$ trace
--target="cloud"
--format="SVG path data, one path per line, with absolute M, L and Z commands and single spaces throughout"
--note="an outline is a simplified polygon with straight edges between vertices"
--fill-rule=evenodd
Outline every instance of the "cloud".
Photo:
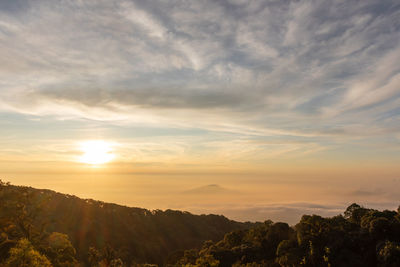
M 356 190 L 351 192 L 350 191 L 350 195 L 354 196 L 367 197 L 379 195 L 383 194 L 385 192 L 379 191 L 374 191 L 360 190 Z
M 65 101 L 75 103 L 80 103 L 88 107 L 102 107 L 106 109 L 112 109 L 113 105 L 132 106 L 154 109 L 195 109 L 218 108 L 223 108 L 242 105 L 243 101 L 239 93 L 227 92 L 215 90 L 193 89 L 185 88 L 187 89 L 166 88 L 162 90 L 151 88 L 142 88 L 133 90 L 101 90 L 97 89 L 93 90 L 89 89 L 81 90 L 74 89 L 61 91 L 48 90 L 37 93 L 33 93 L 33 97 L 48 99 L 50 101 Z
M 396 108 L 400 99 L 399 82 L 400 68 L 396 64 L 399 60 L 399 22 L 400 8 L 396 1 L 332 1 L 328 2 L 268 1 L 210 1 L 198 2 L 170 1 L 161 3 L 152 1 L 132 1 L 58 2 L 42 0 L 33 2 L 20 0 L 1 4 L 0 35 L 0 110 L 44 116 L 48 115 L 71 119 L 94 119 L 102 121 L 153 122 L 157 124 L 197 127 L 217 131 L 232 131 L 239 134 L 252 132 L 264 135 L 314 136 L 312 137 L 334 136 L 339 140 L 370 134 L 381 136 L 396 132 L 393 122 L 398 120 L 399 113 Z M 319 147 L 329 146 L 322 140 L 315 140 Z M 392 122 L 379 120 L 388 113 Z M 203 118 L 195 122 L 188 117 Z
M 292 225 L 297 224 L 303 215 L 310 215 L 317 214 L 326 217 L 330 217 L 342 214 L 346 207 L 343 205 L 321 205 L 313 203 L 306 203 L 300 202 L 298 203 L 280 203 L 261 205 L 254 205 L 231 207 L 228 205 L 220 208 L 214 207 L 211 212 L 223 214 L 229 218 L 240 221 L 262 221 L 271 220 L 275 222 L 286 222 Z M 191 210 L 196 211 L 195 207 L 191 208 Z

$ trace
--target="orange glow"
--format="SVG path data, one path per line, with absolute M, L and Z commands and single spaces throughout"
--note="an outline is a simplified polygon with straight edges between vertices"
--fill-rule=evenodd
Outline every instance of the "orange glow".
M 100 140 L 90 140 L 92 141 L 87 141 L 81 144 L 80 149 L 84 154 L 79 158 L 79 162 L 95 165 L 103 164 L 109 162 L 115 158 L 115 156 L 112 152 L 112 146 L 110 143 Z

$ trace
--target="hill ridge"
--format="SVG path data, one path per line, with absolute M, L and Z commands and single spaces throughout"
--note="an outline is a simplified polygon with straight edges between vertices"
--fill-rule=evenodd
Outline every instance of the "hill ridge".
M 18 206 L 24 205 L 27 211 L 40 210 L 33 221 L 35 227 L 44 224 L 48 233 L 59 232 L 68 235 L 77 252 L 77 258 L 81 261 L 86 261 L 90 246 L 100 249 L 109 246 L 113 247 L 120 258 L 127 262 L 135 261 L 162 264 L 173 251 L 199 247 L 207 240 L 218 240 L 230 231 L 248 228 L 255 224 L 237 222 L 220 215 L 209 214 L 195 215 L 188 212 L 168 209 L 164 210 L 150 210 L 142 208 L 104 202 L 100 200 L 88 199 L 83 199 L 73 195 L 60 193 L 49 189 L 40 189 L 24 186 L 18 186 L 2 183 L 0 187 L 0 212 L 4 213 L 9 212 L 8 217 L 12 220 L 13 216 L 19 216 L 9 211 L 17 210 Z

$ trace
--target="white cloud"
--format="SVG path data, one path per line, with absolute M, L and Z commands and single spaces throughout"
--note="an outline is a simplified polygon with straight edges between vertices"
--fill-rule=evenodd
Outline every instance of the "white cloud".
M 341 136 L 367 133 L 364 128 L 381 129 L 373 132 L 377 135 L 393 131 L 387 120 L 382 122 L 376 120 L 384 114 L 393 111 L 399 97 L 398 79 L 399 42 L 397 20 L 399 9 L 394 3 L 379 4 L 374 1 L 352 2 L 248 2 L 189 2 L 173 1 L 160 3 L 135 1 L 55 2 L 42 0 L 20 9 L 3 9 L 0 21 L 0 110 L 18 113 L 59 116 L 63 118 L 85 118 L 108 121 L 116 120 L 128 123 L 160 123 L 166 126 L 176 125 L 240 133 L 254 132 L 258 135 L 290 135 L 300 137 Z M 317 148 L 326 146 L 319 139 Z

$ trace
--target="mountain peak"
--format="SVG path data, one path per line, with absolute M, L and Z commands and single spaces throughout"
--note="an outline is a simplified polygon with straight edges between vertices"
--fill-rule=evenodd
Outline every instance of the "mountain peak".
M 187 190 L 182 193 L 189 194 L 215 194 L 228 193 L 232 191 L 217 184 L 209 184 L 207 185 L 206 185 Z

